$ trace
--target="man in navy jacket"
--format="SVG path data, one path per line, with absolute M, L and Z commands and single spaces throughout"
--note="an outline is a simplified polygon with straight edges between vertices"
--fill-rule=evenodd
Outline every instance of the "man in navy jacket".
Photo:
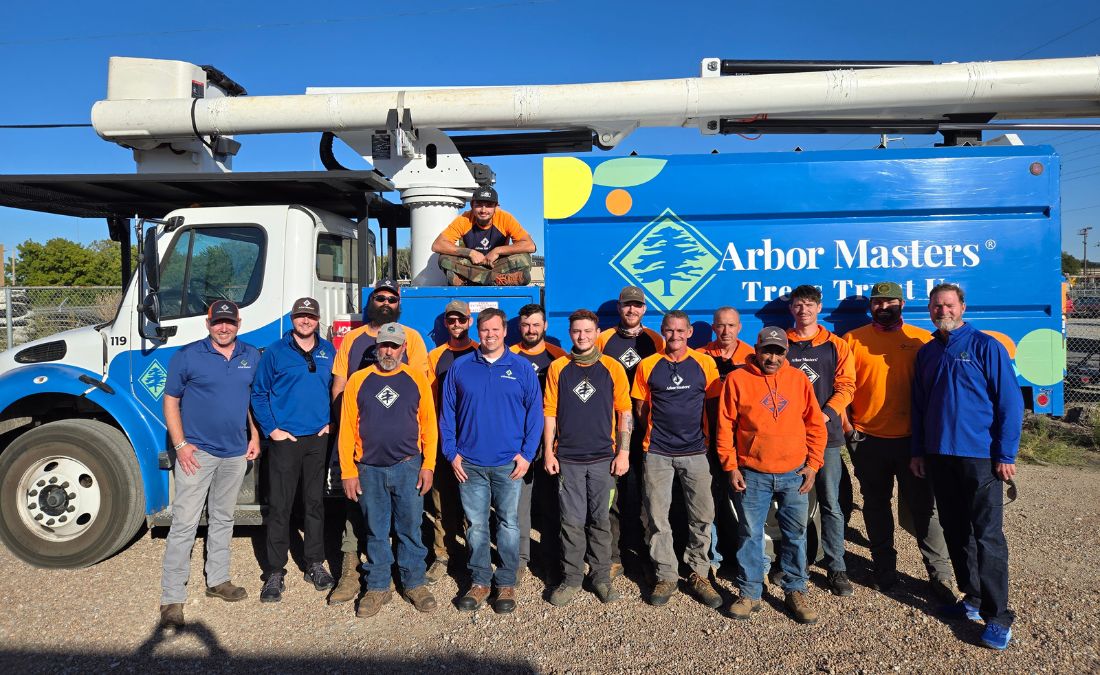
M 919 349 L 912 392 L 912 471 L 919 477 L 930 476 L 940 513 L 940 519 L 957 581 L 965 596 L 953 609 L 958 615 L 987 622 L 981 641 L 990 648 L 1005 649 L 1010 639 L 1013 614 L 1008 608 L 1008 552 L 1002 524 L 1003 512 L 1002 482 L 1013 478 L 1022 425 L 1023 399 L 1008 352 L 997 340 L 962 321 L 966 301 L 962 289 L 953 284 L 939 284 L 930 292 L 929 313 L 937 329 L 933 340 Z
M 491 582 L 495 581 L 498 592 L 492 606 L 497 613 L 513 612 L 516 605 L 514 589 L 519 558 L 518 509 L 522 480 L 536 454 L 544 425 L 541 390 L 537 376 L 527 360 L 505 348 L 506 316 L 500 309 L 489 308 L 480 312 L 477 323 L 480 345 L 478 350 L 455 361 L 448 374 L 443 390 L 440 421 L 440 435 L 443 454 L 450 463 L 459 482 L 459 494 L 468 523 L 466 533 L 472 587 L 457 603 L 461 611 L 475 611 L 489 598 Z M 490 559 L 489 522 L 490 503 L 495 511 L 498 551 L 502 563 L 493 574 Z

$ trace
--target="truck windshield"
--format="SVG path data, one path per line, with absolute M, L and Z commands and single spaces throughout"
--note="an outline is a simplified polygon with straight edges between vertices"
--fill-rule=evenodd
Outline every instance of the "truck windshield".
M 238 225 L 189 228 L 179 232 L 162 261 L 160 297 L 163 319 L 172 319 L 205 314 L 210 303 L 228 298 L 243 307 L 255 300 L 261 290 L 263 273 L 264 234 L 260 227 Z

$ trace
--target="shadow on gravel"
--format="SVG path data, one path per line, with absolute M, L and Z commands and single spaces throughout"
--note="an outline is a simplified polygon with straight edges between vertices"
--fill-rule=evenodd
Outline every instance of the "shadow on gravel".
M 134 653 L 86 653 L 0 649 L 0 667 L 6 672 L 83 672 L 154 673 L 178 673 L 186 669 L 200 668 L 206 672 L 229 673 L 333 673 L 353 672 L 420 673 L 442 670 L 469 673 L 536 673 L 533 664 L 520 660 L 513 661 L 483 658 L 464 654 L 449 654 L 445 663 L 435 659 L 411 658 L 407 659 L 339 657 L 235 657 L 224 651 L 210 632 L 200 625 L 188 625 L 180 636 L 190 633 L 208 645 L 209 654 L 197 656 L 157 655 L 157 645 L 177 638 L 154 635 Z

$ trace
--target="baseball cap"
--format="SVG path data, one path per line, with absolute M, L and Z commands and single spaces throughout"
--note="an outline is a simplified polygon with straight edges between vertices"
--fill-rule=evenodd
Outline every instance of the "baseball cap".
M 879 298 L 905 300 L 901 286 L 895 282 L 885 281 L 874 283 L 871 294 L 871 299 Z
M 785 352 L 788 348 L 788 341 L 786 331 L 782 328 L 774 326 L 767 326 L 760 331 L 757 337 L 756 343 L 756 347 L 773 346 L 781 347 Z
M 499 202 L 497 190 L 490 186 L 486 186 L 475 189 L 471 197 L 471 202 L 478 201 L 497 203 Z
M 318 302 L 314 299 L 309 297 L 303 297 L 294 302 L 291 312 L 291 316 L 304 315 L 316 318 L 320 318 Z
M 239 311 L 238 307 L 234 302 L 227 300 L 219 300 L 210 305 L 208 312 L 208 317 L 211 322 L 219 320 L 226 320 L 239 321 Z
M 390 322 L 381 326 L 376 337 L 376 344 L 388 343 L 400 346 L 406 342 L 406 333 L 404 327 L 400 324 L 394 322 Z
M 464 317 L 470 317 L 470 311 L 468 303 L 461 300 L 452 300 L 445 306 L 444 316 L 452 314 L 457 314 Z
M 644 292 L 641 288 L 634 286 L 626 286 L 620 292 L 618 301 L 621 303 L 628 302 L 636 302 L 644 304 L 646 303 Z
M 379 290 L 388 290 L 400 297 L 400 290 L 399 286 L 395 280 L 386 278 L 383 278 L 376 282 L 372 294 Z

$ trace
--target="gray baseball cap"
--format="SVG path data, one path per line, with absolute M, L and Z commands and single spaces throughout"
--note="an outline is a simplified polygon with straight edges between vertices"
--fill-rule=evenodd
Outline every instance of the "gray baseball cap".
M 404 327 L 400 324 L 393 322 L 389 322 L 381 326 L 378 331 L 375 342 L 379 344 L 386 343 L 392 344 L 400 346 L 406 343 L 406 332 Z
M 773 346 L 780 347 L 785 351 L 789 348 L 786 332 L 783 328 L 773 326 L 767 326 L 760 331 L 757 337 L 756 343 L 756 347 Z

